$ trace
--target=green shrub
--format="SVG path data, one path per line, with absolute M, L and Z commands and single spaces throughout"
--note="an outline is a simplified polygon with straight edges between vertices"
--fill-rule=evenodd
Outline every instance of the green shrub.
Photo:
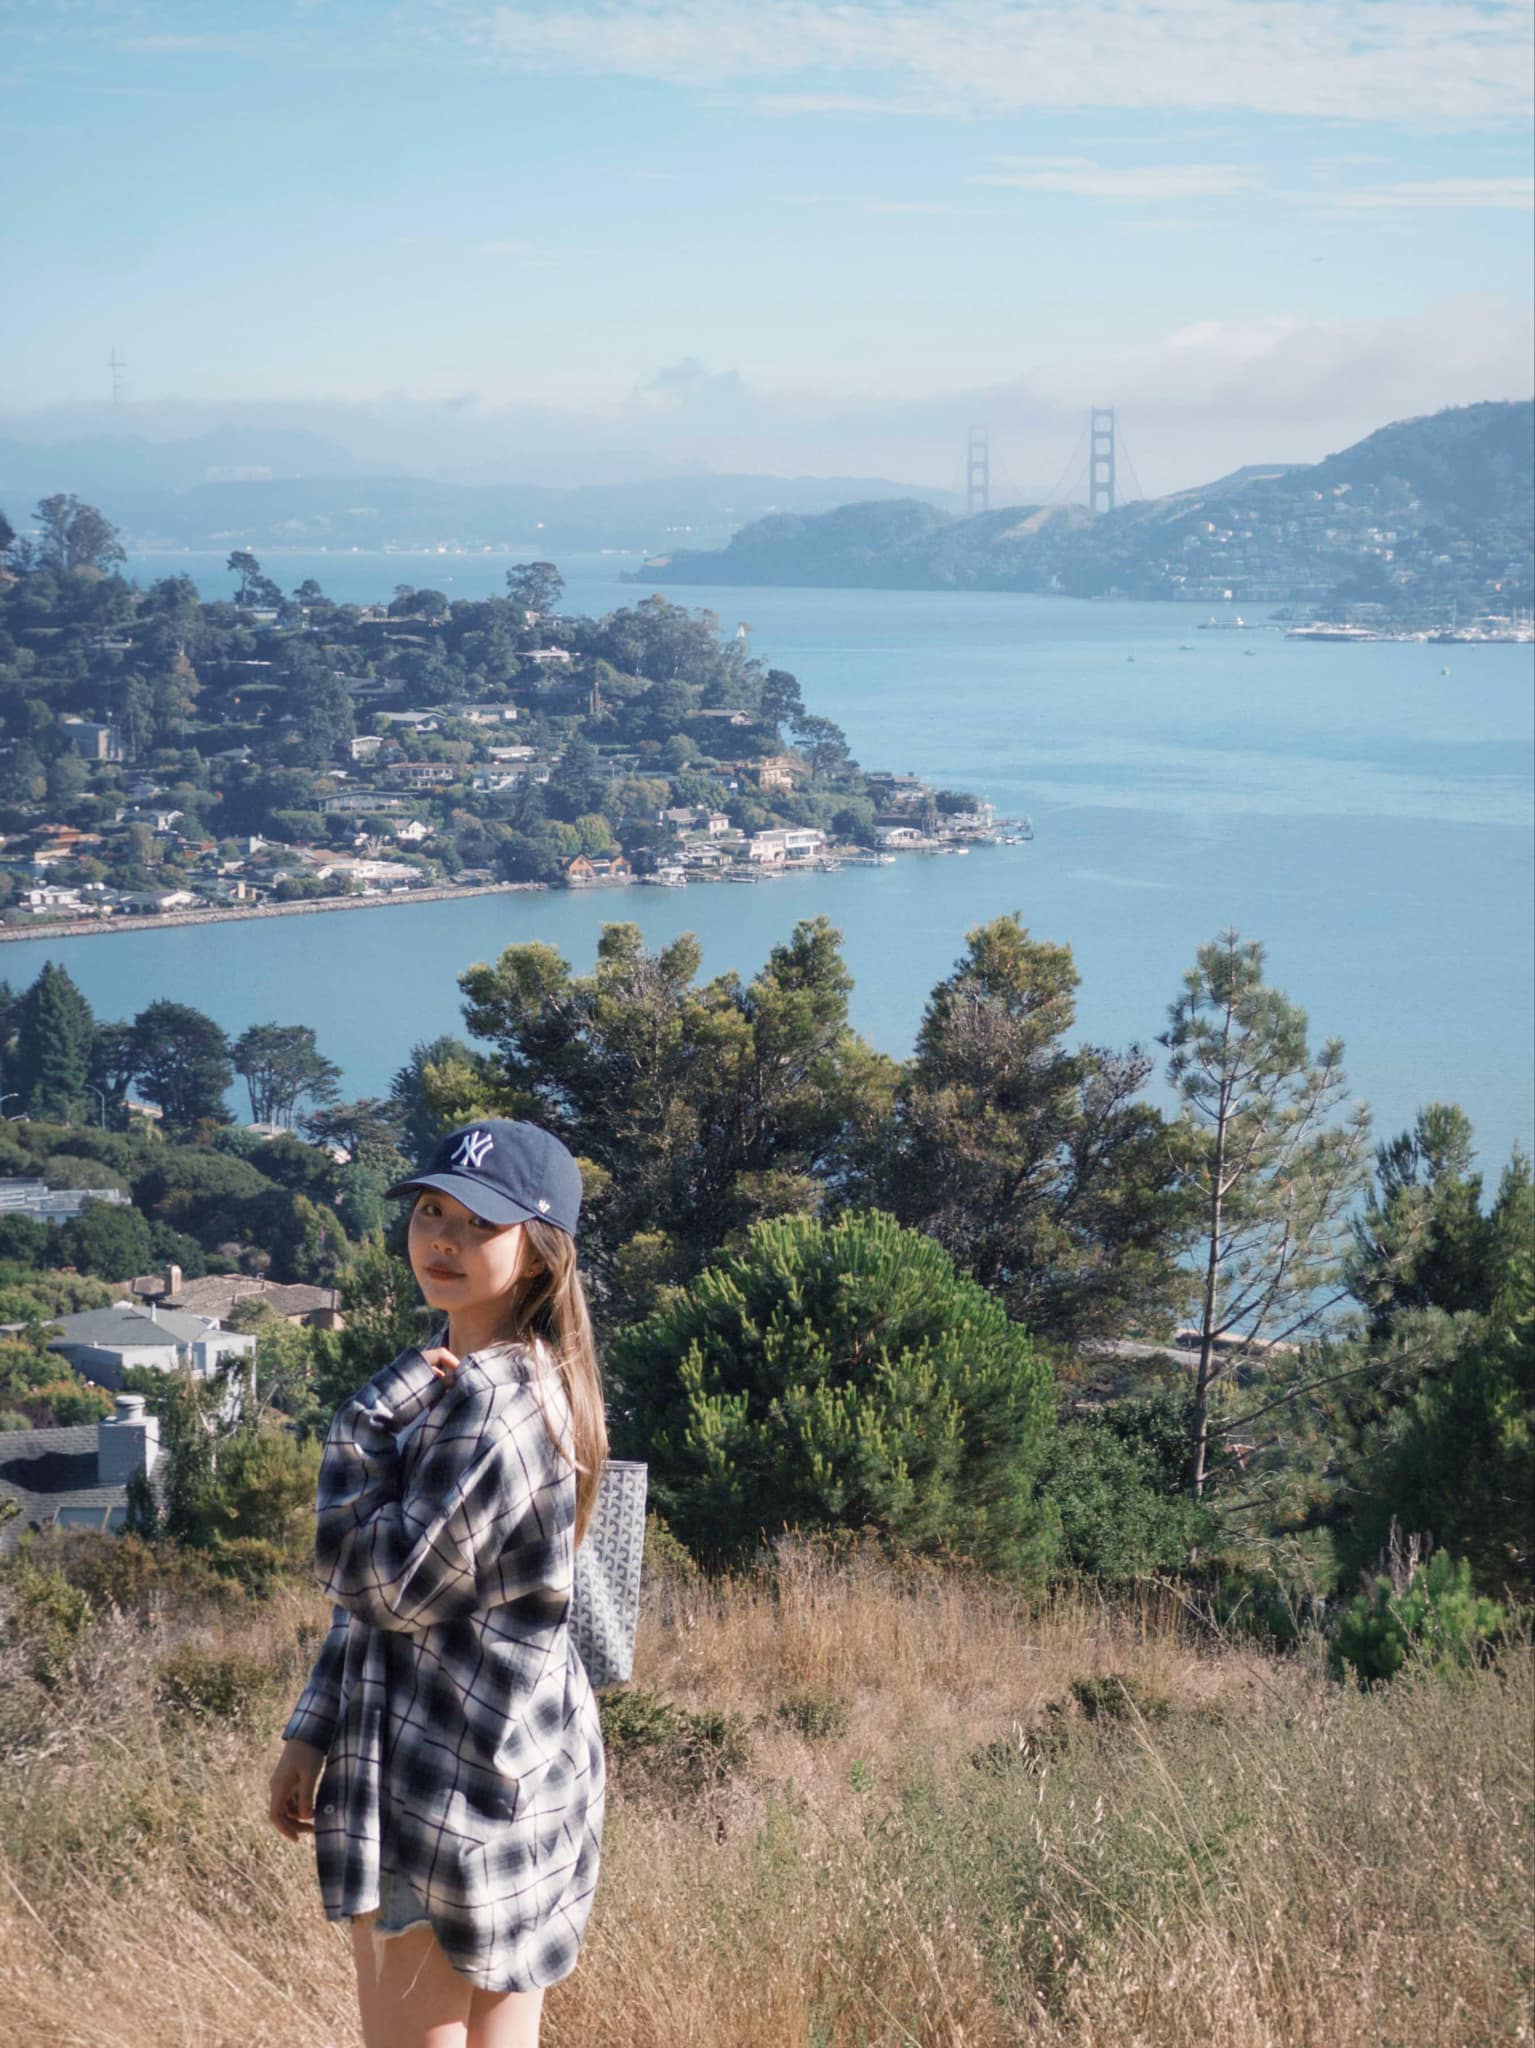
M 674 1791 L 691 1792 L 722 1783 L 748 1762 L 749 1750 L 743 1716 L 727 1712 L 693 1712 L 642 1688 L 605 1691 L 598 1701 L 605 1747 L 614 1758 L 626 1759 Z
M 185 1642 L 156 1663 L 155 1700 L 171 1717 L 234 1724 L 251 1722 L 266 1707 L 274 1688 L 274 1673 L 260 1659 L 236 1653 L 217 1654 Z
M 946 1550 L 1019 1577 L 1039 1576 L 1056 1557 L 1059 1521 L 1037 1482 L 1056 1425 L 1052 1369 L 994 1296 L 958 1269 L 942 1245 L 878 1208 L 846 1213 L 827 1225 L 801 1214 L 756 1223 L 686 1287 L 675 1289 L 649 1317 L 618 1332 L 609 1357 L 629 1400 L 624 1439 L 644 1447 L 654 1503 L 692 1553 L 709 1566 L 735 1564 L 786 1527 L 808 1532 L 839 1526 L 880 1528 L 917 1552 Z
M 775 1708 L 775 1718 L 809 1739 L 822 1739 L 846 1734 L 849 1718 L 846 1703 L 834 1696 L 818 1692 L 808 1691 L 787 1696 Z
M 1147 1689 L 1141 1681 L 1122 1673 L 1073 1680 L 1070 1690 L 1087 1721 L 1129 1721 L 1138 1717 L 1153 1722 L 1164 1720 L 1172 1713 L 1172 1703 L 1166 1698 Z
M 1503 1606 L 1474 1592 L 1469 1562 L 1442 1551 L 1436 1552 L 1400 1591 L 1390 1573 L 1377 1574 L 1371 1592 L 1358 1594 L 1337 1621 L 1329 1648 L 1329 1664 L 1335 1678 L 1351 1667 L 1365 1689 L 1392 1678 L 1411 1658 L 1441 1673 L 1464 1669 L 1480 1661 L 1483 1652 L 1499 1639 L 1509 1620 Z
M 65 1684 L 73 1673 L 77 1651 L 92 1622 L 95 1610 L 89 1597 L 59 1571 L 34 1564 L 28 1546 L 19 1549 L 6 1568 L 5 1579 L 11 1598 L 10 1643 L 36 1682 L 52 1691 Z

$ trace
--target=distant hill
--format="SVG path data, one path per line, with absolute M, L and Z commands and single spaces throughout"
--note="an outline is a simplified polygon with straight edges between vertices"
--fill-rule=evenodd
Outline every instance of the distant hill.
M 1534 405 L 1528 402 L 1481 404 L 1391 425 L 1316 465 L 1249 465 L 1201 489 L 1129 504 L 1095 520 L 1080 506 L 1017 507 L 959 520 L 912 500 L 844 505 L 820 516 L 765 518 L 743 529 L 720 551 L 673 550 L 651 559 L 631 580 L 649 583 L 964 588 L 1220 601 L 1376 604 L 1397 613 L 1457 602 L 1504 610 L 1531 606 Z
M 407 475 L 372 473 L 314 435 L 224 431 L 175 444 L 100 437 L 50 445 L 0 439 L 0 505 L 20 530 L 39 496 L 69 490 L 99 506 L 138 551 L 158 545 L 193 548 L 418 547 L 536 542 L 544 548 L 653 548 L 674 538 L 705 546 L 723 541 L 743 524 L 783 510 L 812 514 L 855 498 L 868 502 L 913 496 L 934 506 L 948 503 L 947 495 L 876 478 L 793 478 L 672 474 L 639 481 L 564 488 L 535 484 L 465 484 Z

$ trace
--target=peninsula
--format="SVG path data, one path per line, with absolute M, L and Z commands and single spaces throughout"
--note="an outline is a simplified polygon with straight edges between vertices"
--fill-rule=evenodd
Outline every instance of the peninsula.
M 246 549 L 229 555 L 230 598 L 206 603 L 183 575 L 139 586 L 121 576 L 122 540 L 100 510 L 63 494 L 41 500 L 28 534 L 0 522 L 0 934 L 15 937 L 283 912 L 339 901 L 400 901 L 486 888 L 753 880 L 791 869 L 893 858 L 892 849 L 938 852 L 994 836 L 992 807 L 973 793 L 859 766 L 840 727 L 807 707 L 794 674 L 765 666 L 707 610 L 691 612 L 657 594 L 596 619 L 562 614 L 563 580 L 551 562 L 514 563 L 504 596 L 468 601 L 405 585 L 376 605 L 335 604 L 313 580 L 284 592 Z

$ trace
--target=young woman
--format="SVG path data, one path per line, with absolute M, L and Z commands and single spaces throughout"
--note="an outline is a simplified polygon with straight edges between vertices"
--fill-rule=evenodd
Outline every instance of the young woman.
M 574 1970 L 593 1901 L 600 1859 L 606 1772 L 597 1702 L 566 1625 L 575 1550 L 586 1533 L 607 1448 L 602 1386 L 574 1246 L 582 1183 L 574 1158 L 552 1134 L 529 1122 L 487 1119 L 449 1134 L 421 1171 L 388 1192 L 412 1195 L 409 1261 L 427 1302 L 447 1323 L 426 1348 L 406 1348 L 337 1411 L 325 1445 L 318 1495 L 317 1576 L 335 1603 L 332 1627 L 290 1721 L 270 1786 L 270 1819 L 289 1841 L 313 1833 L 325 1917 L 350 1921 L 365 2048 L 536 2048 L 544 1990 Z

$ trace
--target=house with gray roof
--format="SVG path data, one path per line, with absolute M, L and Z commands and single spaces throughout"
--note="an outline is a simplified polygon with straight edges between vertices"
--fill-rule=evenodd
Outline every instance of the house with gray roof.
M 201 1378 L 213 1377 L 221 1359 L 232 1356 L 254 1357 L 256 1342 L 254 1335 L 222 1330 L 214 1317 L 186 1312 L 119 1304 L 55 1319 L 56 1335 L 49 1340 L 48 1349 L 62 1355 L 85 1377 L 109 1388 L 121 1388 L 127 1367 L 146 1367 L 171 1372 L 189 1366 Z
M 169 1456 L 159 1443 L 159 1418 L 145 1413 L 146 1401 L 141 1394 L 118 1394 L 114 1414 L 90 1426 L 0 1432 L 0 1499 L 14 1501 L 17 1512 L 0 1524 L 0 1556 L 13 1550 L 25 1531 L 77 1527 L 119 1531 L 126 1521 L 128 1480 L 137 1472 L 146 1475 L 158 1498 Z

